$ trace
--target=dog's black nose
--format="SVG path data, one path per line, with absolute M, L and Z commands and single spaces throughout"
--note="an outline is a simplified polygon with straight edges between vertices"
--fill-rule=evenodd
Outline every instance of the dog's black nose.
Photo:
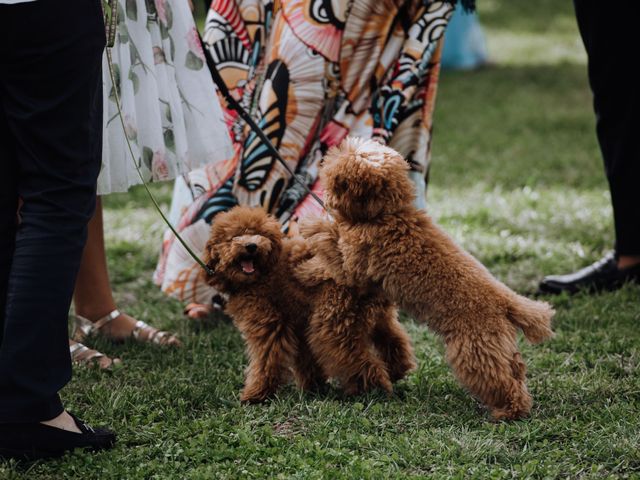
M 257 249 L 257 244 L 253 243 L 250 243 L 245 245 L 246 250 L 250 253 L 255 253 Z

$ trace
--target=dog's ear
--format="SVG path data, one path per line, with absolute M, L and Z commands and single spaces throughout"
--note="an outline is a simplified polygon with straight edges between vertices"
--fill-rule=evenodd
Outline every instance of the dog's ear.
M 335 194 L 341 195 L 347 192 L 349 188 L 349 183 L 346 177 L 342 175 L 336 175 L 333 180 L 332 185 L 332 189 Z
M 216 249 L 214 244 L 210 240 L 207 244 L 205 248 L 205 258 L 204 260 L 206 264 L 211 270 L 215 270 L 219 262 L 219 256 Z

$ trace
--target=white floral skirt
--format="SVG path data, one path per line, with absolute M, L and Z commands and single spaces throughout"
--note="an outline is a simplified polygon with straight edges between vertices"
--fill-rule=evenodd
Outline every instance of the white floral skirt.
M 115 93 L 105 53 L 103 61 L 104 111 L 103 165 L 98 182 L 98 195 L 115 192 L 124 192 L 141 181 L 128 149 L 124 132 L 131 142 L 136 162 L 147 182 L 173 179 L 203 165 L 226 159 L 233 155 L 231 143 L 215 88 L 206 65 L 193 17 L 186 0 L 118 0 L 119 15 L 116 42 L 112 50 L 115 78 L 125 122 L 123 131 L 115 101 Z

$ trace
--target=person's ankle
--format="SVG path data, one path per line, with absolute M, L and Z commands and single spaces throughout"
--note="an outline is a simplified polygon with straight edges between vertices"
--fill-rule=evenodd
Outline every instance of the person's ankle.
M 85 306 L 81 306 L 75 305 L 74 308 L 76 314 L 94 322 L 104 317 L 114 311 L 117 307 L 113 304 L 97 305 Z
M 66 410 L 59 415 L 49 420 L 39 422 L 42 424 L 63 430 L 78 433 L 82 433 L 75 422 L 75 421 Z
M 636 266 L 636 265 L 640 265 L 640 255 L 619 255 L 617 259 L 617 265 L 618 269 L 624 269 Z

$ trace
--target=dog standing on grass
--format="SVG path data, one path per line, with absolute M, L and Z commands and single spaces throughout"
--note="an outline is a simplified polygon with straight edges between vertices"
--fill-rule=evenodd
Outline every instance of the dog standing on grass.
M 519 295 L 497 280 L 475 259 L 463 250 L 423 212 L 414 207 L 414 189 L 407 175 L 408 163 L 396 151 L 372 141 L 348 138 L 338 147 L 332 148 L 324 158 L 321 175 L 325 190 L 325 203 L 334 220 L 314 219 L 300 229 L 318 253 L 300 267 L 304 275 L 336 278 L 344 284 L 357 285 L 377 284 L 387 296 L 419 321 L 424 322 L 445 340 L 447 360 L 459 381 L 489 409 L 494 419 L 515 419 L 525 416 L 530 412 L 532 400 L 526 386 L 526 367 L 516 344 L 516 333 L 519 328 L 530 342 L 537 343 L 553 336 L 550 325 L 554 310 L 546 303 L 533 301 Z
M 330 270 L 340 272 L 342 259 L 334 241 L 338 231 L 324 232 L 325 221 L 310 221 L 300 225 L 303 236 L 313 238 L 311 249 L 312 256 L 294 270 L 294 274 L 304 286 L 315 291 L 314 307 L 309 322 L 308 341 L 313 354 L 327 376 L 338 380 L 341 387 L 347 395 L 361 394 L 377 388 L 391 394 L 394 384 L 416 368 L 415 358 L 411 339 L 398 319 L 398 307 L 388 298 L 380 287 L 372 282 L 364 282 L 360 284 L 351 284 L 341 275 L 329 275 Z M 328 226 L 335 229 L 335 223 Z M 333 261 L 332 267 L 326 264 Z
M 289 381 L 292 372 L 297 385 L 304 390 L 312 390 L 321 386 L 326 380 L 310 351 L 306 338 L 306 330 L 311 307 L 309 296 L 291 273 L 294 265 L 309 255 L 305 242 L 301 239 L 285 238 L 276 219 L 268 215 L 261 208 L 236 207 L 228 212 L 219 214 L 215 219 L 206 248 L 205 260 L 214 273 L 207 281 L 217 290 L 228 295 L 225 312 L 229 314 L 244 338 L 249 359 L 241 401 L 248 403 L 261 402 L 276 392 L 279 387 Z
M 258 403 L 275 393 L 280 386 L 288 381 L 292 371 L 298 387 L 306 391 L 320 388 L 328 378 L 337 379 L 346 394 L 357 394 L 378 388 L 390 393 L 394 382 L 402 378 L 416 366 L 410 339 L 397 318 L 397 307 L 374 285 L 351 286 L 342 284 L 332 279 L 297 275 L 297 267 L 314 254 L 304 239 L 284 237 L 277 220 L 259 208 L 236 207 L 216 217 L 206 249 L 206 262 L 213 272 L 207 281 L 217 290 L 228 295 L 225 309 L 243 335 L 249 360 L 241 402 Z M 320 255 L 315 261 L 324 261 Z

